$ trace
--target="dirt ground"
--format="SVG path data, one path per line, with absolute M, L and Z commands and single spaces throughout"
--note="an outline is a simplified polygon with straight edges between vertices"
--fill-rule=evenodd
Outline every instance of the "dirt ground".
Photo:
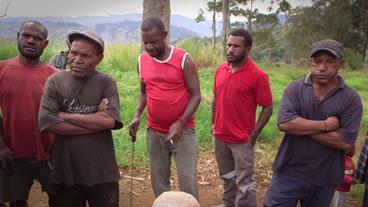
M 134 169 L 133 173 L 128 169 L 121 169 L 120 192 L 120 207 L 130 207 L 130 196 L 131 180 L 129 176 L 133 175 L 133 187 L 134 195 L 132 195 L 133 207 L 149 207 L 153 204 L 154 198 L 150 183 L 148 169 L 139 168 L 141 169 Z M 199 173 L 200 203 L 202 207 L 209 207 L 221 204 L 222 182 L 218 177 L 217 167 L 213 152 L 207 152 L 205 153 L 201 153 L 198 167 Z M 271 166 L 274 158 L 274 154 L 269 152 L 277 151 L 274 149 L 270 149 L 278 146 L 270 146 L 262 143 L 257 146 L 256 153 L 256 172 L 255 177 L 257 185 L 257 196 L 258 202 L 257 206 L 260 207 L 263 205 L 263 199 L 272 175 Z M 29 199 L 29 207 L 47 207 L 47 197 L 45 193 L 41 193 L 40 185 L 36 182 L 31 191 Z M 348 203 L 347 207 L 355 207 L 360 206 L 360 202 L 349 197 Z M 173 175 L 171 179 L 174 190 L 178 190 L 178 183 L 175 175 Z

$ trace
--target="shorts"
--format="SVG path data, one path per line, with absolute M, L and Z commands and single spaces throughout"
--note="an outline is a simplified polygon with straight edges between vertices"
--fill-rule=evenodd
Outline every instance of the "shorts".
M 6 202 L 20 200 L 28 200 L 28 195 L 35 179 L 40 183 L 43 191 L 49 192 L 49 182 L 51 170 L 51 166 L 49 161 L 39 160 L 32 158 L 22 158 L 18 159 L 15 159 L 12 166 L 8 171 L 0 170 L 0 202 Z

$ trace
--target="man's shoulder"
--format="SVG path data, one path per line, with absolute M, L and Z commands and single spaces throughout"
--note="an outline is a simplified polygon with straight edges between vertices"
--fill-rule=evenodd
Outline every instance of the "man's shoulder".
M 220 64 L 216 67 L 216 71 L 221 69 L 225 69 L 229 68 L 229 64 L 226 62 Z
M 289 91 L 293 90 L 297 90 L 303 87 L 305 83 L 305 80 L 303 79 L 297 79 L 299 80 L 294 80 L 290 82 L 287 86 L 285 90 Z
M 17 64 L 15 63 L 19 62 L 17 57 L 10 57 L 12 58 L 3 59 L 5 60 L 0 60 L 0 68 L 1 68 L 10 64 Z
M 361 102 L 361 98 L 357 91 L 348 85 L 345 84 L 344 86 L 344 90 L 343 91 L 345 95 L 345 96 L 349 97 L 349 99 L 353 100 L 355 99 L 359 99 Z
M 109 74 L 104 72 L 98 71 L 96 69 L 96 73 L 94 77 L 95 78 L 99 80 L 111 82 L 115 82 L 114 78 Z
M 57 81 L 55 82 L 61 81 L 65 81 L 65 79 L 69 77 L 66 76 L 68 76 L 67 71 L 58 71 L 54 73 L 49 76 L 48 81 Z
M 51 73 L 55 73 L 59 71 L 57 68 L 50 64 L 46 62 L 44 62 L 41 66 L 42 68 L 51 72 Z
M 175 52 L 184 53 L 184 54 L 188 52 L 185 50 L 185 49 L 177 47 L 173 47 L 174 51 Z

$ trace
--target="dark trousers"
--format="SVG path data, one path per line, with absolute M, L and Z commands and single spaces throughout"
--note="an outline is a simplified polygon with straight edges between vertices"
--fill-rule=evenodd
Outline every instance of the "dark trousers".
M 365 188 L 363 200 L 362 207 L 368 207 L 368 188 L 367 190 L 368 186 L 365 186 Z
M 55 201 L 58 207 L 86 207 L 86 204 L 88 201 L 89 207 L 119 207 L 119 185 L 117 181 L 112 183 L 102 183 L 94 185 L 89 187 L 80 185 L 76 185 L 69 187 L 64 184 L 52 184 L 51 188 L 55 197 Z
M 272 179 L 265 197 L 264 207 L 295 207 L 300 200 L 301 207 L 328 207 L 333 197 L 336 188 L 323 187 L 310 184 L 303 180 L 288 176 L 277 173 L 274 172 Z

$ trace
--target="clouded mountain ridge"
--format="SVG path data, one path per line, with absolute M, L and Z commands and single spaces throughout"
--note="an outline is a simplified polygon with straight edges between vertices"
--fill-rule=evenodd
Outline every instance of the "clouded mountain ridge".
M 86 30 L 93 31 L 101 35 L 104 40 L 108 42 L 131 42 L 140 40 L 139 33 L 139 29 L 142 19 L 142 14 L 128 14 L 124 15 L 96 16 L 66 17 L 42 17 L 38 18 L 20 17 L 8 17 L 0 20 L 0 39 L 8 39 L 13 40 L 15 37 L 21 23 L 26 20 L 33 19 L 42 22 L 48 28 L 50 39 L 64 39 L 67 31 L 74 30 Z M 211 30 L 210 28 L 211 24 L 209 21 L 198 23 L 194 20 L 180 15 L 171 15 L 170 40 L 173 41 L 190 36 L 199 37 L 207 37 L 211 36 Z

